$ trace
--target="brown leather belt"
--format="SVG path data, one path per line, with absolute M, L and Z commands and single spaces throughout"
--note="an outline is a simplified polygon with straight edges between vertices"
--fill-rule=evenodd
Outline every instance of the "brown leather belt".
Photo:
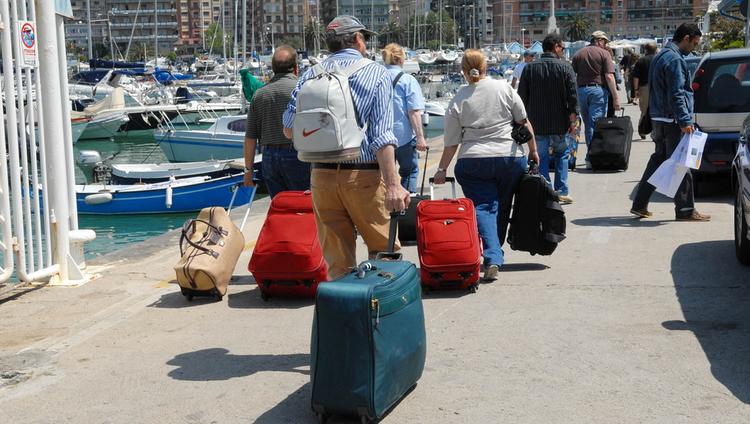
M 312 169 L 329 169 L 360 170 L 378 170 L 379 168 L 378 163 L 312 163 Z
M 294 149 L 294 145 L 290 143 L 291 144 L 273 144 L 265 145 L 261 146 L 265 149 L 267 148 L 276 149 L 283 149 L 285 150 Z

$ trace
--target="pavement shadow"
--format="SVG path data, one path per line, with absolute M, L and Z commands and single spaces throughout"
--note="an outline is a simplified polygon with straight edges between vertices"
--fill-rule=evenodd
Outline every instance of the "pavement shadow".
M 249 309 L 297 309 L 306 307 L 314 304 L 314 299 L 298 298 L 291 298 L 271 297 L 266 301 L 262 300 L 260 289 L 256 288 L 236 293 L 232 293 L 228 295 L 228 306 L 232 308 Z
M 655 227 L 667 224 L 674 221 L 666 220 L 640 219 L 633 215 L 628 216 L 613 216 L 575 219 L 570 221 L 573 225 L 584 226 L 615 227 L 630 227 L 634 228 L 639 227 Z
M 249 376 L 259 372 L 271 371 L 276 372 L 294 372 L 309 375 L 309 370 L 302 367 L 309 367 L 310 359 L 309 354 L 265 355 L 236 355 L 223 348 L 210 348 L 192 352 L 182 353 L 170 360 L 165 364 L 177 367 L 169 372 L 168 376 L 176 380 L 195 381 L 220 381 Z
M 739 264 L 735 258 L 733 240 L 724 240 L 683 244 L 676 249 L 671 260 L 671 272 L 678 300 L 684 315 L 684 321 L 675 320 L 662 323 L 663 328 L 676 331 L 690 331 L 695 335 L 705 354 L 714 377 L 744 403 L 750 403 L 750 277 L 750 269 Z
M 312 411 L 310 401 L 312 392 L 311 383 L 308 382 L 267 411 L 255 419 L 254 423 L 259 424 L 298 423 L 318 423 L 317 419 L 315 415 Z M 330 423 L 334 423 L 334 419 L 327 421 Z
M 195 296 L 192 301 L 188 301 L 185 296 L 184 297 L 180 291 L 175 291 L 166 293 L 153 303 L 147 306 L 157 308 L 174 309 L 194 307 L 201 305 L 216 303 L 217 301 L 213 296 Z
M 548 266 L 543 264 L 535 263 L 515 263 L 507 264 L 507 263 L 500 267 L 500 272 L 514 272 L 537 271 L 541 271 L 551 268 Z

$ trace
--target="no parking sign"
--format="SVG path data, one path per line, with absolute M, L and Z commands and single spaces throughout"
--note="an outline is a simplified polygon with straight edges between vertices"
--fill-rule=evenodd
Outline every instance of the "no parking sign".
M 24 67 L 36 67 L 37 35 L 35 24 L 33 21 L 20 21 L 18 24 L 19 48 L 21 52 L 21 65 Z

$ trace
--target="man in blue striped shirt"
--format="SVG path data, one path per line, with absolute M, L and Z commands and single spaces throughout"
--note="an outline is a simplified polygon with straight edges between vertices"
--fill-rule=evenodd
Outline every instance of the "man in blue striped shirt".
M 398 143 L 393 131 L 393 92 L 391 78 L 387 70 L 379 64 L 371 63 L 352 75 L 349 80 L 350 88 L 360 125 L 367 128 L 361 147 L 361 157 L 354 161 L 343 163 L 313 163 L 311 179 L 312 196 L 319 236 L 331 279 L 340 278 L 356 265 L 356 232 L 362 235 L 371 257 L 388 248 L 389 212 L 405 210 L 409 202 L 409 193 L 401 186 L 394 153 Z M 366 53 L 366 39 L 375 33 L 366 29 L 356 17 L 343 15 L 336 17 L 326 28 L 326 42 L 332 55 L 321 63 L 329 71 L 337 67 L 344 69 L 358 62 Z M 296 107 L 297 92 L 312 74 L 311 69 L 300 77 L 283 117 L 284 134 L 291 139 Z M 400 248 L 397 241 L 396 250 Z

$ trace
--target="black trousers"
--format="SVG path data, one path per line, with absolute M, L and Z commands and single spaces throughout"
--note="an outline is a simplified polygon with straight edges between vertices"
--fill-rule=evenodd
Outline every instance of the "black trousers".
M 637 192 L 633 202 L 632 208 L 636 210 L 647 209 L 650 198 L 656 188 L 647 182 L 656 170 L 665 160 L 671 156 L 682 138 L 682 133 L 679 126 L 675 123 L 668 123 L 653 121 L 652 138 L 655 144 L 655 151 L 651 156 L 639 184 Z M 692 174 L 689 169 L 674 197 L 675 213 L 677 218 L 691 216 L 694 210 L 694 190 Z

